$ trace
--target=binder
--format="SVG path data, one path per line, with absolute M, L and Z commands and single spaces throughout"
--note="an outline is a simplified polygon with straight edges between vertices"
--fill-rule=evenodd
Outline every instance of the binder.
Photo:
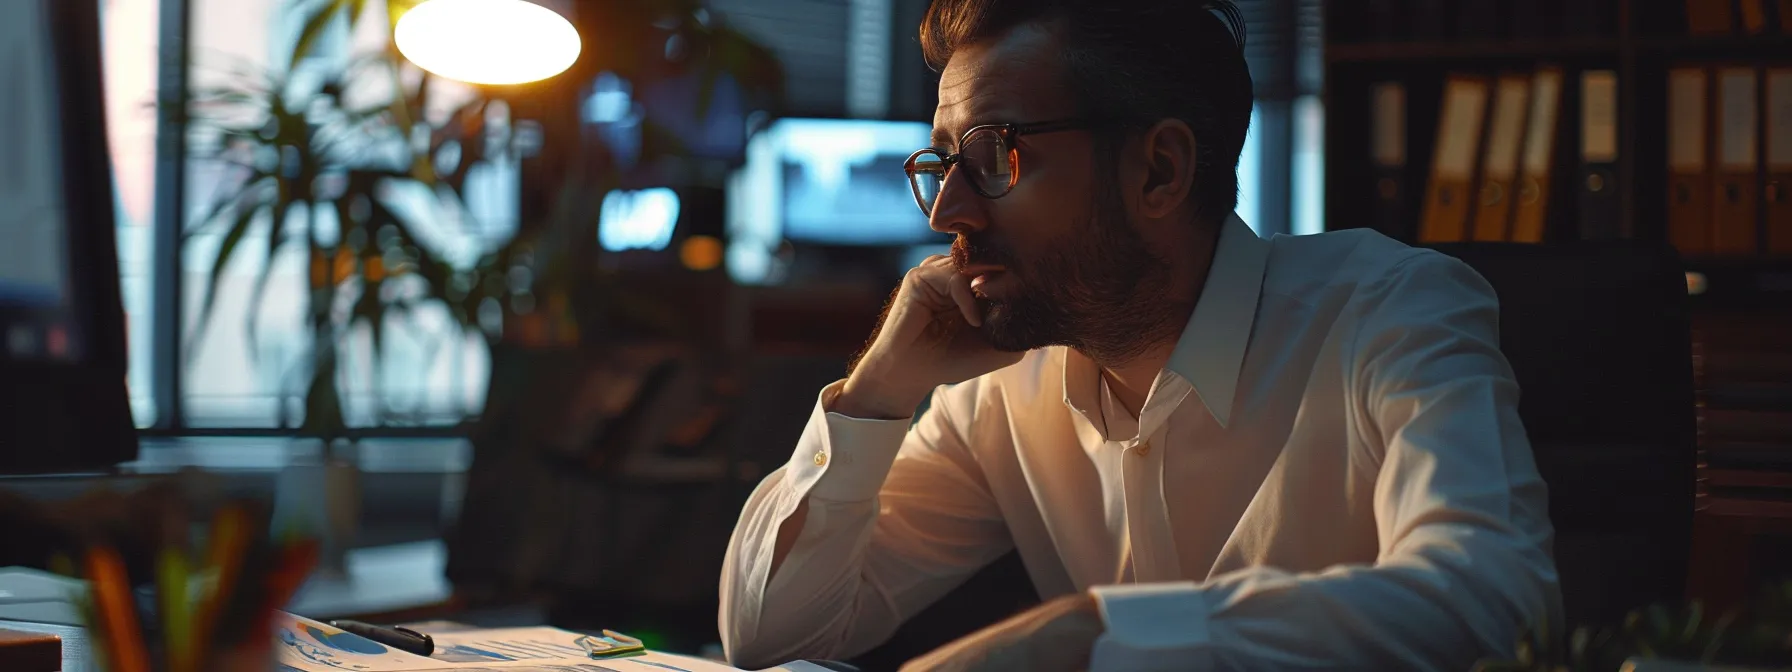
M 1406 132 L 1406 98 L 1404 85 L 1397 82 L 1384 82 L 1373 85 L 1371 107 L 1371 161 L 1373 168 L 1375 203 L 1372 218 L 1374 227 L 1385 234 L 1396 237 L 1403 232 L 1409 232 L 1404 205 L 1407 201 L 1404 175 L 1407 163 Z
M 1465 240 L 1472 203 L 1470 193 L 1489 91 L 1489 82 L 1485 77 L 1466 75 L 1450 75 L 1446 81 L 1424 214 L 1419 233 L 1420 242 L 1455 242 Z
M 1581 125 L 1579 218 L 1582 238 L 1592 240 L 1620 238 L 1621 232 L 1616 165 L 1618 157 L 1617 102 L 1617 74 L 1611 70 L 1590 70 L 1581 72 L 1580 93 Z
M 1757 75 L 1754 67 L 1722 67 L 1716 72 L 1717 88 L 1714 133 L 1716 148 L 1716 177 L 1712 192 L 1713 208 L 1710 222 L 1713 234 L 1712 251 L 1718 255 L 1757 253 L 1757 193 L 1756 184 L 1757 160 Z
M 1710 96 L 1708 71 L 1701 67 L 1677 67 L 1668 72 L 1667 149 L 1668 178 L 1667 221 L 1669 240 L 1682 255 L 1702 255 L 1712 252 L 1712 234 L 1706 223 L 1711 210 L 1710 193 L 1712 179 L 1707 141 Z
M 1733 14 L 1730 0 L 1686 0 L 1686 20 L 1689 34 L 1701 36 L 1730 34 L 1733 29 Z
M 1500 76 L 1496 83 L 1486 146 L 1483 150 L 1480 184 L 1478 191 L 1478 207 L 1472 219 L 1474 240 L 1496 242 L 1508 240 L 1513 197 L 1530 90 L 1529 76 L 1509 74 Z
M 1766 8 L 1764 4 L 1765 0 L 1740 0 L 1738 10 L 1745 33 L 1753 35 L 1765 32 L 1767 24 Z
M 1763 191 L 1763 203 L 1766 213 L 1768 252 L 1775 255 L 1792 255 L 1792 67 L 1775 67 L 1767 70 L 1766 99 L 1764 110 L 1767 137 L 1766 152 L 1767 184 Z
M 1531 79 L 1530 108 L 1528 113 L 1517 198 L 1515 202 L 1511 237 L 1514 242 L 1539 243 L 1544 240 L 1551 182 L 1559 125 L 1562 72 L 1559 68 L 1545 67 L 1538 70 Z

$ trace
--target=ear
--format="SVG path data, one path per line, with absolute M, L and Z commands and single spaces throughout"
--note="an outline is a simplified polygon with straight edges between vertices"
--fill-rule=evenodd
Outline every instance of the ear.
M 1141 135 L 1135 149 L 1143 175 L 1138 194 L 1139 214 L 1145 217 L 1160 218 L 1169 216 L 1185 204 L 1191 196 L 1195 171 L 1196 141 L 1190 128 L 1185 122 L 1175 119 L 1164 119 L 1155 124 Z

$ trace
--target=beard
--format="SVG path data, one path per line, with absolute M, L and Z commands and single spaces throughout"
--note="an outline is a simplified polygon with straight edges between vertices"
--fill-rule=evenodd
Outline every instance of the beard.
M 960 269 L 972 263 L 1002 264 L 1005 272 L 1014 274 L 1021 287 L 1013 296 L 1000 299 L 979 297 L 986 310 L 981 330 L 986 340 L 999 351 L 1018 352 L 1059 345 L 1072 347 L 1102 364 L 1116 364 L 1130 360 L 1156 344 L 1179 335 L 1189 302 L 1171 300 L 1169 267 L 1126 220 L 1117 185 L 1099 190 L 1090 216 L 1079 230 L 1035 257 L 1022 258 L 986 237 L 986 232 L 960 233 L 952 247 L 952 258 Z

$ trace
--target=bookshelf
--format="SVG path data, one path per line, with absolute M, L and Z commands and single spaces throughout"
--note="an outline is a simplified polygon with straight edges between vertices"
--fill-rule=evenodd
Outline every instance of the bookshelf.
M 1792 576 L 1792 563 L 1783 552 L 1792 538 L 1792 251 L 1782 245 L 1776 254 L 1769 231 L 1792 231 L 1761 195 L 1785 169 L 1768 167 L 1771 117 L 1766 72 L 1792 64 L 1792 2 L 1772 0 L 1608 0 L 1366 0 L 1360 3 L 1326 3 L 1324 20 L 1325 152 L 1325 218 L 1328 228 L 1371 227 L 1410 243 L 1437 238 L 1424 221 L 1447 77 L 1458 73 L 1485 77 L 1492 92 L 1501 74 L 1531 74 L 1548 65 L 1563 72 L 1554 142 L 1550 152 L 1542 242 L 1614 237 L 1665 243 L 1688 236 L 1686 214 L 1673 215 L 1669 197 L 1680 184 L 1670 172 L 1670 71 L 1690 66 L 1709 67 L 1707 122 L 1721 119 L 1720 68 L 1746 67 L 1756 71 L 1753 185 L 1758 205 L 1744 216 L 1726 219 L 1716 207 L 1701 224 L 1714 232 L 1693 234 L 1715 240 L 1717 226 L 1755 230 L 1753 249 L 1682 249 L 1693 313 L 1694 359 L 1700 433 L 1699 500 L 1689 592 L 1718 603 L 1732 602 L 1752 589 L 1751 581 Z M 1615 75 L 1616 156 L 1611 158 L 1603 187 L 1616 190 L 1608 210 L 1583 210 L 1582 195 L 1590 183 L 1582 155 L 1581 72 L 1607 70 Z M 1472 205 L 1480 197 L 1492 119 L 1484 119 L 1472 177 L 1460 195 Z M 1389 106 L 1377 86 L 1397 82 L 1404 95 L 1402 123 L 1389 124 L 1376 110 Z M 1404 160 L 1390 163 L 1385 134 L 1378 140 L 1377 121 L 1396 131 Z M 1715 166 L 1723 143 L 1715 129 L 1704 140 L 1706 161 Z M 1497 94 L 1489 93 L 1484 116 L 1495 116 Z M 1603 227 L 1589 221 L 1588 212 L 1611 215 Z M 1711 177 L 1709 197 L 1722 193 L 1718 177 Z

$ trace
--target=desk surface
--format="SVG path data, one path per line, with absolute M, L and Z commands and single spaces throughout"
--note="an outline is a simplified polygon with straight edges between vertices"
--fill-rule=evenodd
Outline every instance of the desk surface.
M 453 597 L 453 588 L 444 576 L 447 556 L 445 545 L 440 539 L 351 550 L 346 557 L 347 577 L 315 576 L 304 585 L 286 611 L 321 620 L 356 617 L 416 609 L 446 603 Z
M 453 595 L 452 587 L 443 575 L 447 551 L 440 540 L 350 550 L 346 560 L 347 577 L 317 576 L 308 581 L 287 610 L 316 619 L 326 620 L 411 610 L 446 603 Z M 19 600 L 0 599 L 0 629 L 53 634 L 63 638 L 63 672 L 100 672 L 90 658 L 84 629 L 77 625 L 79 617 L 70 604 L 60 601 L 30 601 L 30 596 L 19 595 Z

